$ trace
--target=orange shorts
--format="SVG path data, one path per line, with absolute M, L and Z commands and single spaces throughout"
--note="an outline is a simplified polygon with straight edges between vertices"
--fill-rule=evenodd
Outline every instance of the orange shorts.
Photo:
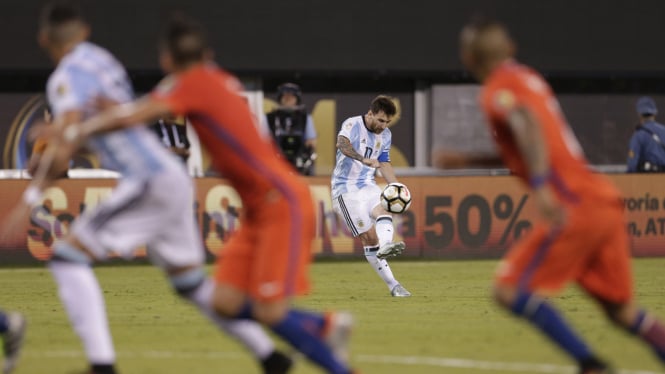
M 230 285 L 247 293 L 251 298 L 261 301 L 273 301 L 307 293 L 309 289 L 308 268 L 312 258 L 311 247 L 314 238 L 316 218 L 309 190 L 302 190 L 290 201 L 283 196 L 270 203 L 265 203 L 259 208 L 247 212 L 247 219 L 241 222 L 240 229 L 235 232 L 217 259 L 215 278 L 218 283 Z
M 521 289 L 546 295 L 556 294 L 570 281 L 576 282 L 591 295 L 602 300 L 617 303 L 623 303 L 632 299 L 633 293 L 632 275 L 630 265 L 630 247 L 622 206 L 618 203 L 586 201 L 567 210 L 566 225 L 558 229 L 542 224 L 536 225 L 532 231 L 512 248 L 497 268 L 496 283 L 514 286 Z

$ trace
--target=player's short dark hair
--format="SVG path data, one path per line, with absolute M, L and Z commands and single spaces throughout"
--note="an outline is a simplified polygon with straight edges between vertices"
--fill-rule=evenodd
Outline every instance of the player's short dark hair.
M 396 114 L 397 110 L 394 100 L 390 97 L 385 95 L 379 95 L 373 100 L 370 106 L 370 111 L 375 114 L 383 111 L 386 115 L 391 117 Z
M 182 66 L 194 62 L 199 62 L 204 60 L 208 48 L 207 39 L 201 25 L 195 21 L 186 16 L 181 13 L 175 13 L 171 18 L 167 26 L 161 42 L 162 47 L 170 54 L 175 65 Z
M 75 0 L 54 0 L 48 2 L 42 7 L 39 20 L 41 28 L 50 27 L 57 27 L 75 21 L 85 21 L 81 7 L 79 2 Z

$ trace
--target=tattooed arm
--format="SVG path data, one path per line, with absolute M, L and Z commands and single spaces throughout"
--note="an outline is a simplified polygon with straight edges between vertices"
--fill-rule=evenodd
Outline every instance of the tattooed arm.
M 344 136 L 338 136 L 337 141 L 336 147 L 340 150 L 341 153 L 348 157 L 361 162 L 365 165 L 376 168 L 380 167 L 380 164 L 378 160 L 365 158 L 356 151 L 351 144 L 349 139 Z

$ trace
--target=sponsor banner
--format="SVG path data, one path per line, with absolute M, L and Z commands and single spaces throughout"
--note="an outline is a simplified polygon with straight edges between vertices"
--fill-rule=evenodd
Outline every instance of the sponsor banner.
M 530 229 L 537 216 L 531 197 L 512 177 L 493 176 L 489 177 L 407 177 L 399 179 L 408 186 L 413 196 L 413 201 L 409 211 L 395 217 L 395 240 L 404 240 L 407 245 L 406 256 L 433 258 L 497 258 Z M 72 221 L 83 212 L 94 207 L 111 193 L 115 179 L 71 179 L 61 181 L 47 191 L 41 204 L 33 208 L 29 222 L 0 242 L 0 261 L 5 264 L 44 261 L 50 257 L 52 242 L 65 236 Z M 624 193 L 627 218 L 627 229 L 631 235 L 633 254 L 637 256 L 664 256 L 665 250 L 661 244 L 665 233 L 665 193 L 658 187 L 665 184 L 665 175 L 616 175 L 610 177 Z M 198 222 L 206 249 L 210 256 L 223 253 L 224 245 L 238 228 L 242 205 L 237 193 L 223 180 L 212 178 L 196 179 L 195 218 Z M 312 251 L 319 257 L 362 256 L 361 242 L 354 238 L 342 219 L 336 216 L 332 209 L 328 177 L 308 178 L 317 215 L 317 229 Z M 27 185 L 28 180 L 2 180 L 0 184 L 3 192 L 0 198 L 0 220 L 4 221 Z M 144 256 L 144 250 L 138 249 L 137 256 Z

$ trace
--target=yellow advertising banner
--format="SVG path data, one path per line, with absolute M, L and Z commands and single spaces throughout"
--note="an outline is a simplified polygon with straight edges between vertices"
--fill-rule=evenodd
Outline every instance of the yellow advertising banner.
M 408 212 L 394 217 L 396 240 L 404 240 L 407 245 L 406 256 L 433 258 L 497 258 L 527 231 L 538 218 L 529 194 L 513 177 L 506 176 L 456 177 L 406 177 L 399 180 L 408 186 L 414 199 Z M 116 181 L 112 179 L 71 179 L 61 181 L 47 191 L 41 204 L 33 208 L 29 222 L 25 222 L 25 226 L 0 242 L 0 257 L 3 263 L 17 263 L 48 260 L 53 242 L 66 234 L 71 222 L 84 210 L 93 208 L 111 193 Z M 628 230 L 632 238 L 633 256 L 664 256 L 665 252 L 662 242 L 665 237 L 665 191 L 661 188 L 665 183 L 665 175 L 609 175 L 624 194 Z M 196 179 L 197 189 L 194 199 L 195 213 L 207 251 L 211 256 L 223 253 L 224 244 L 240 225 L 238 218 L 242 205 L 237 193 L 224 180 L 212 178 Z M 342 219 L 333 212 L 328 177 L 308 178 L 317 215 L 317 229 L 312 251 L 319 257 L 360 255 L 363 251 L 359 240 L 354 239 Z M 1 180 L 0 220 L 4 220 L 27 186 L 28 180 Z M 143 256 L 145 252 L 138 248 L 136 256 Z

